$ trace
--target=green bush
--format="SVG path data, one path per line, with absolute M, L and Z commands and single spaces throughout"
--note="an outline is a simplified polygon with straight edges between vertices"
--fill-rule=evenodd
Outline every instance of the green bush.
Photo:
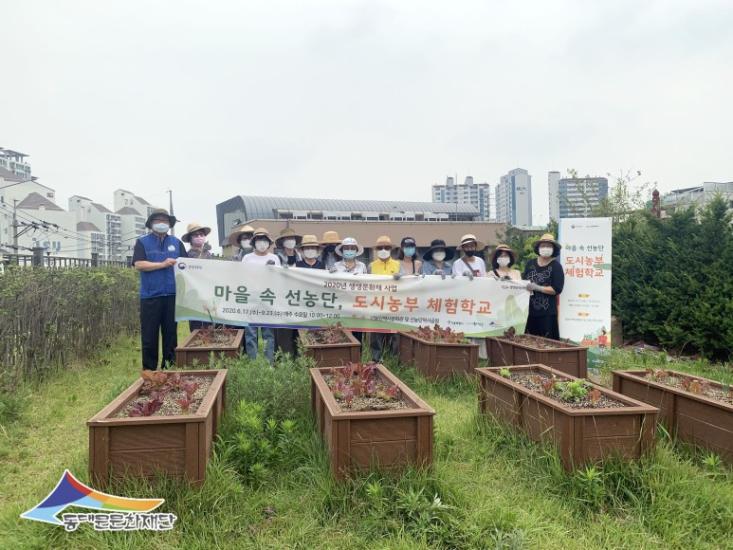
M 114 268 L 54 270 L 10 267 L 0 277 L 0 378 L 0 388 L 11 391 L 21 380 L 38 377 L 48 370 L 64 366 L 80 358 L 88 357 L 102 346 L 107 345 L 120 333 L 130 333 L 138 329 L 139 322 L 137 290 L 138 282 L 136 273 L 130 269 Z
M 726 359 L 730 357 L 733 343 L 733 273 L 730 266 L 733 259 L 733 230 L 725 201 L 718 196 L 697 214 L 691 209 L 675 213 L 668 219 L 657 219 L 645 212 L 635 214 L 615 225 L 613 239 L 613 313 L 622 320 L 625 338 L 640 339 L 684 352 L 697 352 L 709 358 Z

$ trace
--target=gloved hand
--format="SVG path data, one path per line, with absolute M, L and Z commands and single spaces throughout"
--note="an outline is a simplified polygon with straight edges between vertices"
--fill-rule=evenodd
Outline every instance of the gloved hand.
M 397 281 L 401 279 L 401 275 L 399 273 L 395 273 L 394 275 L 393 273 L 393 279 Z
M 474 275 L 472 271 L 467 271 L 462 275 L 468 277 L 471 281 L 474 279 Z
M 532 282 L 530 282 L 527 286 L 527 290 L 530 291 L 541 291 L 543 287 Z
M 329 268 L 328 272 L 332 274 L 337 272 L 337 269 L 333 266 L 330 268 Z
M 444 271 L 442 270 L 437 270 L 433 273 L 436 275 L 442 276 L 441 277 L 441 279 L 444 280 L 446 279 L 446 275 Z
M 454 273 L 451 274 L 451 279 L 455 279 L 456 278 L 456 274 Z
M 276 262 L 275 261 L 271 259 L 266 262 L 266 265 L 276 265 Z
M 289 266 L 287 262 L 288 261 L 286 261 L 282 263 L 282 267 L 287 268 L 285 269 L 289 268 Z

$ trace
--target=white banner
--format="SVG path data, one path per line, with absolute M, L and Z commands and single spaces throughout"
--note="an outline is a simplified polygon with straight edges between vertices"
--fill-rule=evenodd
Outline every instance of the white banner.
M 295 328 L 311 328 L 341 322 L 345 327 L 368 331 L 392 331 L 437 324 L 476 337 L 499 334 L 512 326 L 522 333 L 527 319 L 529 293 L 519 285 L 490 278 L 442 278 L 438 276 L 405 276 L 396 282 L 391 276 L 334 274 L 321 270 L 254 265 L 227 261 L 188 259 L 180 258 L 176 266 L 176 320 L 212 320 L 218 323 Z
M 609 348 L 611 340 L 612 238 L 612 218 L 562 218 L 559 223 L 559 241 L 562 246 L 561 261 L 565 275 L 565 288 L 560 296 L 559 317 L 559 329 L 561 337 L 591 347 Z

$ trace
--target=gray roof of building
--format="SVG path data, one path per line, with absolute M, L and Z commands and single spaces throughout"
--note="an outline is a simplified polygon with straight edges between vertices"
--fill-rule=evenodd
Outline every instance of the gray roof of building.
M 16 207 L 22 209 L 35 210 L 43 207 L 47 210 L 63 211 L 63 209 L 45 197 L 36 192 L 32 192 L 21 201 Z
M 91 231 L 100 232 L 100 229 L 94 224 L 90 222 L 82 221 L 81 221 L 77 223 L 77 228 L 76 226 L 77 231 Z
M 118 210 L 116 213 L 120 215 L 134 215 L 141 216 L 141 214 L 135 209 L 131 207 L 127 206 Z
M 25 181 L 25 178 L 14 173 L 4 168 L 0 167 L 0 177 L 7 181 L 18 182 Z
M 99 203 L 92 202 L 92 205 L 99 211 L 105 213 L 111 213 L 113 212 L 103 205 Z
M 276 218 L 277 210 L 306 211 L 314 212 L 323 211 L 374 212 L 386 214 L 404 212 L 427 212 L 444 213 L 479 214 L 479 209 L 470 204 L 462 203 L 445 203 L 390 200 L 359 200 L 281 197 L 253 196 L 241 195 L 241 199 L 244 211 L 244 219 L 265 219 Z

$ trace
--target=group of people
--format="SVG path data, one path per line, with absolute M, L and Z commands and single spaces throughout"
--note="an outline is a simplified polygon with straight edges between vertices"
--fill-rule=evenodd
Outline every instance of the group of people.
M 236 228 L 229 237 L 229 244 L 236 250 L 230 260 L 251 264 L 281 266 L 286 268 L 319 269 L 334 273 L 391 275 L 395 280 L 407 276 L 435 275 L 444 279 L 448 277 L 491 277 L 501 280 L 514 281 L 531 292 L 526 333 L 559 339 L 557 299 L 564 286 L 564 273 L 558 259 L 561 247 L 551 234 L 545 234 L 533 246 L 538 257 L 528 261 L 523 272 L 515 268 L 516 254 L 510 247 L 500 244 L 491 255 L 488 267 L 482 256 L 485 246 L 472 234 L 464 235 L 455 248 L 436 238 L 419 258 L 415 237 L 403 237 L 397 247 L 388 235 L 379 237 L 374 244 L 376 258 L 368 264 L 363 261 L 364 247 L 353 237 L 340 238 L 336 231 L 325 231 L 320 241 L 315 234 L 300 235 L 288 226 L 273 238 L 267 229 L 244 225 Z M 158 332 L 162 338 L 162 369 L 173 364 L 176 342 L 174 266 L 178 257 L 212 258 L 207 238 L 211 229 L 196 223 L 190 223 L 180 240 L 168 233 L 178 220 L 164 210 L 155 210 L 145 224 L 151 232 L 136 241 L 132 264 L 141 274 L 141 329 L 143 368 L 156 370 L 158 361 Z M 263 339 L 265 357 L 273 364 L 276 348 L 291 354 L 297 353 L 296 330 L 249 326 L 245 327 L 245 348 L 249 358 L 257 357 L 259 336 Z M 371 333 L 370 348 L 372 359 L 378 362 L 387 351 L 394 352 L 395 336 L 387 333 Z M 201 327 L 201 322 L 191 321 L 191 329 Z M 361 340 L 363 334 L 354 333 Z

